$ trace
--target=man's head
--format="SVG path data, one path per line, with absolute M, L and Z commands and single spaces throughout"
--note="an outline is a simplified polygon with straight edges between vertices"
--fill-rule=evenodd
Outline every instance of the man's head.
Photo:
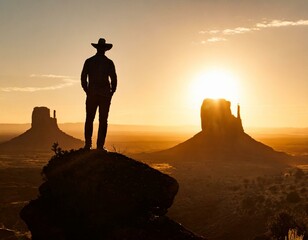
M 98 52 L 104 53 L 106 51 L 110 50 L 113 46 L 112 44 L 108 43 L 105 42 L 107 41 L 103 38 L 100 38 L 98 41 L 98 43 L 91 43 L 92 46 L 97 49 Z

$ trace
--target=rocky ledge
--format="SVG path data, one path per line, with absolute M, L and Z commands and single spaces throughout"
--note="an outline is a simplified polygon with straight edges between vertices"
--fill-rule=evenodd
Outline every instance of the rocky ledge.
M 95 150 L 89 151 L 80 150 L 65 152 L 56 149 L 56 153 L 43 169 L 42 173 L 45 181 L 39 188 L 39 196 L 23 208 L 20 214 L 31 232 L 33 240 L 65 239 L 70 240 L 100 239 L 127 240 L 139 239 L 150 240 L 159 239 L 182 240 L 205 239 L 197 236 L 166 216 L 167 210 L 172 204 L 179 187 L 175 179 L 152 168 L 145 164 L 134 160 L 120 154 Z

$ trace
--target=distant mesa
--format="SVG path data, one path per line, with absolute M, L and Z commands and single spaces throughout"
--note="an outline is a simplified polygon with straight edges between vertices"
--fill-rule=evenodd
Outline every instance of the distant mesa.
M 50 117 L 50 109 L 46 107 L 34 107 L 32 114 L 32 121 L 31 128 L 24 133 L 4 143 L 0 144 L 0 151 L 45 151 L 49 151 L 54 142 L 58 142 L 61 147 L 65 149 L 75 148 L 79 148 L 83 146 L 83 141 L 73 137 L 67 134 L 60 130 L 57 124 L 56 111 L 53 112 L 53 117 Z
M 56 111 L 54 110 L 53 114 L 53 118 L 50 117 L 50 109 L 49 109 L 46 107 L 36 107 L 33 109 L 32 116 L 32 121 L 31 128 L 34 130 L 41 130 L 45 128 L 49 130 L 58 129 L 56 115 Z
M 237 109 L 237 116 L 232 115 L 230 108 L 231 103 L 224 99 L 205 99 L 201 107 L 201 125 L 202 131 L 186 141 L 166 150 L 147 154 L 142 154 L 136 157 L 143 160 L 158 162 L 167 162 L 177 167 L 189 166 L 197 168 L 194 170 L 206 171 L 223 175 L 230 174 L 247 174 L 260 173 L 264 174 L 275 171 L 279 172 L 287 166 L 291 157 L 283 152 L 277 152 L 270 147 L 255 140 L 247 134 L 244 131 L 240 114 L 240 105 Z
M 225 136 L 234 137 L 244 132 L 240 115 L 240 107 L 238 104 L 237 113 L 237 117 L 234 117 L 231 112 L 231 103 L 223 99 L 216 100 L 210 99 L 205 99 L 201 107 L 201 125 L 202 131 L 213 137 L 221 136 Z

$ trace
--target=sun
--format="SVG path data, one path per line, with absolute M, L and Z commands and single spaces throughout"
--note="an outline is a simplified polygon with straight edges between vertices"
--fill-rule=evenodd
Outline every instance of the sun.
M 203 100 L 206 98 L 218 99 L 223 98 L 229 101 L 234 105 L 239 102 L 239 94 L 238 81 L 234 74 L 226 70 L 215 68 L 217 69 L 211 69 L 204 72 L 198 74 L 191 83 L 190 90 L 190 94 L 191 104 L 196 105 L 200 107 Z

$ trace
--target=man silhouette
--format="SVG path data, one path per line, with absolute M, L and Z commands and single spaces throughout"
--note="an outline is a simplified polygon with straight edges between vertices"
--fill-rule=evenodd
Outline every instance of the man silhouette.
M 97 149 L 101 149 L 105 150 L 104 146 L 107 130 L 108 116 L 111 99 L 117 87 L 117 77 L 113 61 L 105 56 L 105 52 L 111 49 L 113 45 L 109 43 L 106 43 L 105 39 L 100 38 L 97 44 L 93 42 L 91 45 L 97 49 L 97 54 L 93 56 L 85 61 L 81 75 L 81 85 L 87 96 L 86 101 L 86 118 L 84 134 L 85 138 L 85 149 L 90 150 L 92 146 L 93 123 L 97 109 L 99 107 L 99 125 L 97 141 Z

